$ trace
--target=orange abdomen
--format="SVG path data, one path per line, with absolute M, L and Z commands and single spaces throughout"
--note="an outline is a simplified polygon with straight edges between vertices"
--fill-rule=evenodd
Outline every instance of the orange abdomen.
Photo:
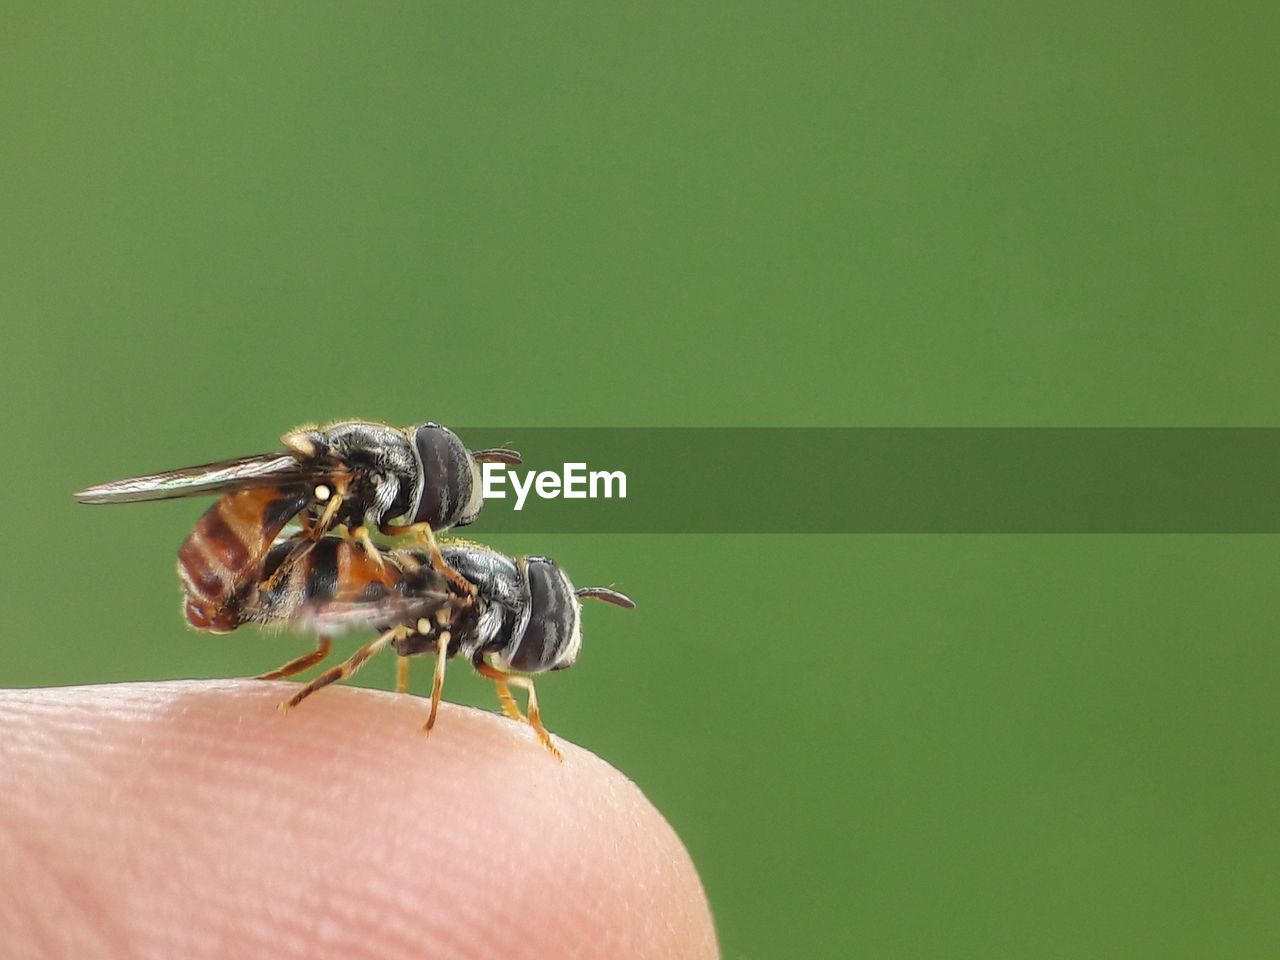
M 197 629 L 220 633 L 234 630 L 240 623 L 240 606 L 248 592 L 256 588 L 266 556 L 276 538 L 291 519 L 307 506 L 311 498 L 311 489 L 303 484 L 282 487 L 243 490 L 222 496 L 200 518 L 178 552 L 178 572 L 183 584 L 186 601 L 184 612 L 189 623 Z

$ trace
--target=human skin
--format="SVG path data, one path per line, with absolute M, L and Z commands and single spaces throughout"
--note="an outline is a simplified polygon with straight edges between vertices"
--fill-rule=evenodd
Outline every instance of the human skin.
M 206 958 L 523 958 L 701 959 L 719 956 L 709 909 L 692 861 L 671 828 L 633 783 L 596 756 L 557 737 L 565 762 L 554 760 L 523 725 L 480 711 L 443 703 L 435 730 L 426 741 L 420 734 L 425 705 L 416 698 L 348 687 L 329 688 L 285 716 L 275 706 L 296 686 L 258 681 L 199 681 L 0 691 L 0 954 L 7 957 Z

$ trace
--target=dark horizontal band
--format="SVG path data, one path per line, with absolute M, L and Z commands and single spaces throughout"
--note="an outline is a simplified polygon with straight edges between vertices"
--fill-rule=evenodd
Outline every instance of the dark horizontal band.
M 471 449 L 505 442 L 522 450 L 525 465 L 517 469 L 563 473 L 564 463 L 586 464 L 586 471 L 623 471 L 626 476 L 626 498 L 604 498 L 603 480 L 592 499 L 542 499 L 532 490 L 519 512 L 510 482 L 505 499 L 490 499 L 469 535 L 512 532 L 673 533 L 1280 533 L 1280 428 L 471 428 L 458 431 Z

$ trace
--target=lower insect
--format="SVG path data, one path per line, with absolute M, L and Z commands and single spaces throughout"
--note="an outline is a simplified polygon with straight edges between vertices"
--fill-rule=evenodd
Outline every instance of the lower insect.
M 260 676 L 272 680 L 296 675 L 320 663 L 330 653 L 331 635 L 352 627 L 373 627 L 379 634 L 346 660 L 317 676 L 281 705 L 287 711 L 324 686 L 352 676 L 368 660 L 388 647 L 398 655 L 397 690 L 406 689 L 409 657 L 433 652 L 435 661 L 430 710 L 422 729 L 427 733 L 434 727 L 449 659 L 460 656 L 494 684 L 505 714 L 530 725 L 546 748 L 559 759 L 561 754 L 543 725 L 532 676 L 573 665 L 582 646 L 581 599 L 596 599 L 627 608 L 635 606 L 628 596 L 606 587 L 575 588 L 563 570 L 548 557 L 510 557 L 474 543 L 440 544 L 452 576 L 446 575 L 427 549 L 391 550 L 333 535 L 310 541 L 305 552 L 298 551 L 299 536 L 275 541 L 287 512 L 306 491 L 252 491 L 225 494 L 201 519 L 178 555 L 187 619 L 196 628 L 223 633 L 248 623 L 291 625 L 317 634 L 316 649 Z M 525 690 L 528 709 L 521 711 L 511 689 Z

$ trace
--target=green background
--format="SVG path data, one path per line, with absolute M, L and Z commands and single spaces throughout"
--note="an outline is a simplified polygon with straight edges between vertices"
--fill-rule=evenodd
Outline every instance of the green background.
M 89 509 L 71 502 L 72 489 L 125 474 L 271 448 L 278 433 L 301 422 L 347 417 L 520 427 L 650 425 L 1277 425 L 1276 7 L 1082 4 L 62 4 L 4 2 L 0 45 L 0 409 L 9 518 L 0 571 L 4 685 L 242 675 L 276 665 L 306 640 L 191 634 L 180 622 L 172 555 L 200 503 Z M 581 582 L 615 582 L 640 600 L 635 613 L 592 607 L 581 664 L 539 687 L 551 729 L 598 751 L 636 779 L 681 833 L 702 870 L 727 957 L 1273 957 L 1280 953 L 1276 538 L 1211 536 L 741 536 L 494 537 L 504 550 L 553 554 Z M 487 683 L 453 670 L 450 697 L 493 708 Z M 798 497 L 821 462 L 794 464 Z M 360 678 L 389 686 L 390 660 Z

